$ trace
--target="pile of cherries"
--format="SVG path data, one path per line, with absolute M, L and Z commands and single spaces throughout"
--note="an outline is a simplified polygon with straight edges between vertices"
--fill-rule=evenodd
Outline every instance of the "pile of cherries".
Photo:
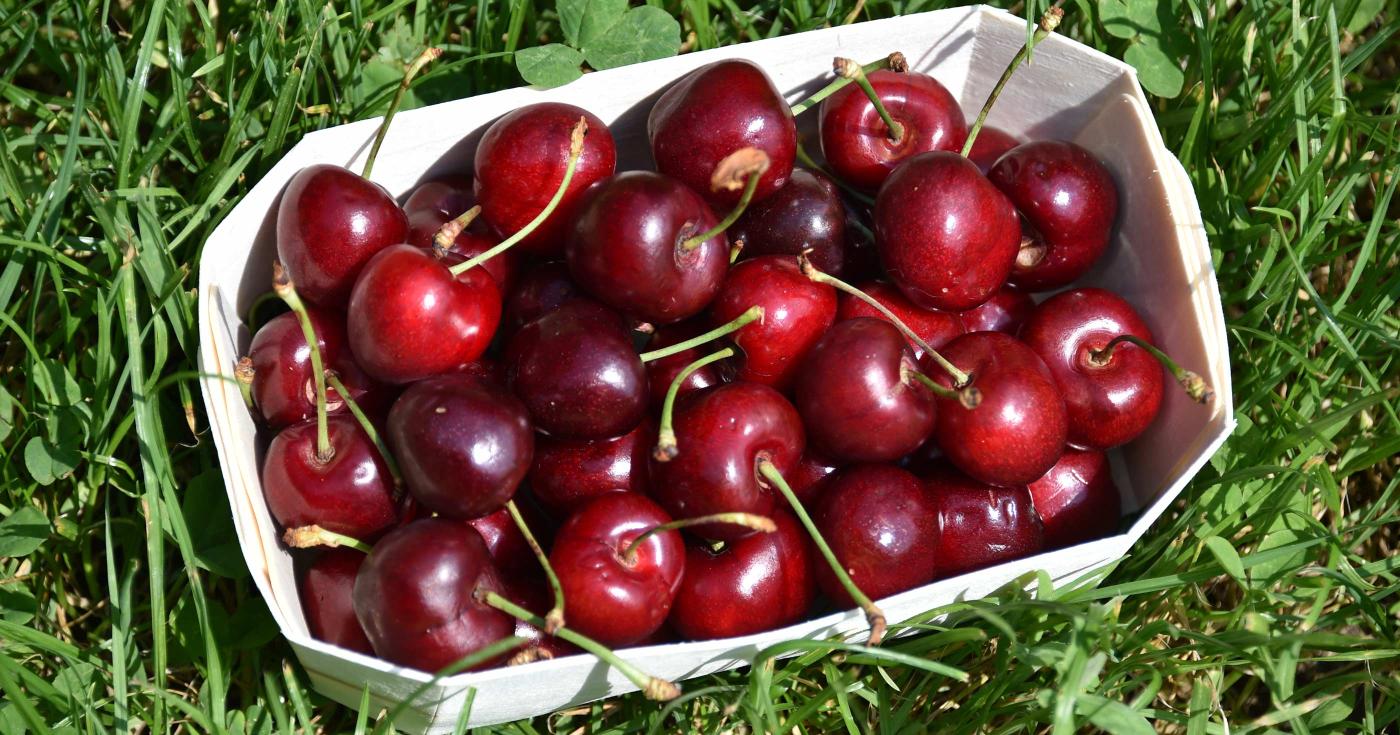
M 886 624 L 875 600 L 956 574 L 1112 533 L 1121 510 L 1104 451 L 1131 441 L 1153 422 L 1165 391 L 1164 363 L 1198 400 L 1209 390 L 1152 346 L 1153 334 L 1129 303 L 1106 289 L 1069 288 L 1109 246 L 1119 203 L 1113 178 L 1089 151 L 1066 141 L 1028 141 L 973 124 L 938 80 L 906 68 L 899 54 L 865 66 L 838 59 L 835 80 L 811 99 L 790 107 L 762 69 L 742 59 L 721 60 L 693 71 L 666 90 L 651 111 L 647 128 L 656 171 L 615 171 L 616 143 L 602 119 L 566 103 L 533 103 L 495 121 L 480 140 L 471 175 L 425 182 L 400 205 L 381 187 L 341 166 L 315 165 L 294 175 L 279 203 L 274 290 L 291 308 L 259 327 L 238 373 L 269 438 L 261 477 L 271 513 L 298 554 L 300 590 L 311 633 L 326 641 L 424 671 L 518 663 L 585 650 L 605 659 L 656 699 L 676 696 L 676 686 L 638 671 L 609 648 L 750 634 L 795 623 L 823 608 L 861 607 L 877 644 Z M 793 116 L 819 105 L 822 169 L 801 149 Z M 1030 294 L 1060 290 L 1037 305 Z

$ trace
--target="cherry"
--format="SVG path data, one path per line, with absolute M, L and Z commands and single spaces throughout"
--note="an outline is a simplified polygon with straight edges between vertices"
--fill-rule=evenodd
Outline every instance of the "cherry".
M 457 175 L 445 175 L 417 186 L 405 201 L 402 208 L 411 220 L 419 213 L 432 213 L 438 215 L 443 223 L 476 205 L 473 183 L 469 177 Z
M 504 506 L 494 512 L 466 521 L 469 525 L 480 534 L 497 569 L 502 572 L 503 581 L 526 577 L 534 578 L 533 582 L 543 582 L 541 567 L 529 543 L 512 517 L 508 509 Z M 529 502 L 520 502 L 517 507 L 531 529 L 547 529 L 545 521 Z M 547 601 L 537 607 L 545 611 L 549 606 Z M 522 602 L 527 608 L 536 606 Z M 541 583 L 541 591 L 548 593 Z M 541 540 L 547 546 L 548 538 Z
M 1033 504 L 1044 526 L 1046 548 L 1059 548 L 1105 537 L 1115 532 L 1122 511 L 1119 491 L 1112 479 L 1107 455 L 1101 451 L 1070 448 L 1046 474 L 1028 485 Z
M 740 59 L 726 59 L 695 69 L 670 87 L 654 104 L 648 118 L 647 131 L 658 172 L 675 178 L 719 207 L 733 206 L 741 199 L 737 191 L 710 189 L 711 175 L 722 160 L 743 148 L 756 148 L 766 154 L 772 164 L 758 181 L 754 201 L 761 201 L 783 186 L 792 171 L 797 145 L 795 124 L 791 110 L 766 73 L 754 63 Z
M 941 350 L 943 357 L 971 377 L 969 386 L 980 394 L 980 401 L 967 401 L 968 391 L 957 397 L 938 397 L 938 423 L 934 435 L 942 451 L 956 467 L 977 480 L 996 485 L 1022 485 L 1043 475 L 1061 457 L 1068 432 L 1065 405 L 1050 369 L 1029 347 L 1012 337 L 998 332 L 974 332 L 954 339 Z M 945 372 L 934 375 L 934 381 L 948 388 L 954 387 L 954 379 Z
M 480 536 L 458 523 L 442 519 L 421 519 L 394 530 L 377 543 L 357 575 L 353 594 L 355 611 L 377 655 L 389 662 L 429 672 L 437 671 L 467 655 L 509 636 L 515 627 L 511 617 L 478 601 L 477 590 L 500 591 L 499 575 Z M 493 662 L 485 662 L 473 668 L 484 668 Z
M 480 209 L 468 209 L 463 214 L 440 218 L 436 210 L 418 212 L 410 216 L 410 231 L 406 243 L 422 248 L 433 248 L 446 251 L 458 257 L 450 262 L 456 263 L 481 255 L 499 245 L 500 240 L 492 234 L 477 215 Z M 510 292 L 519 268 L 514 252 L 505 252 L 482 263 L 481 267 L 491 275 L 503 293 Z
M 797 375 L 794 400 L 809 432 L 812 445 L 835 459 L 849 461 L 892 461 L 912 451 L 929 438 L 935 422 L 934 394 L 910 375 L 918 370 L 912 351 L 900 331 L 886 320 L 858 318 L 835 323 L 809 352 Z
M 908 300 L 896 287 L 880 282 L 869 282 L 858 287 L 892 312 L 920 338 L 935 349 L 939 349 L 951 339 L 964 333 L 964 326 L 958 314 L 936 309 L 925 309 Z M 838 321 L 862 317 L 885 319 L 884 315 L 862 300 L 850 295 L 842 295 L 837 314 Z M 917 343 L 909 339 L 909 344 L 917 360 L 922 360 L 925 350 Z
M 872 281 L 885 278 L 875 241 L 871 207 L 861 203 L 854 202 L 848 197 L 843 197 L 847 237 L 844 268 L 844 277 L 854 280 Z
M 797 464 L 787 475 L 787 479 L 793 492 L 804 505 L 811 505 L 823 492 L 826 480 L 840 468 L 838 464 L 809 446 Z
M 644 420 L 636 428 L 618 437 L 590 440 L 570 440 L 541 435 L 536 439 L 534 460 L 529 473 L 529 483 L 534 495 L 547 512 L 556 518 L 566 518 L 599 496 L 615 492 L 645 493 L 648 481 L 647 458 L 655 437 L 655 425 L 649 420 Z
M 659 410 L 673 381 L 689 365 L 702 357 L 701 349 L 695 347 L 645 363 L 649 387 L 650 407 L 654 410 Z M 697 337 L 708 330 L 708 325 L 698 318 L 656 328 L 648 347 L 655 349 L 665 348 Z M 692 371 L 678 388 L 678 396 L 683 396 L 707 387 L 725 382 L 731 377 L 723 364 L 709 364 Z
M 968 332 L 983 331 L 999 331 L 1014 336 L 1019 332 L 1023 323 L 1035 307 L 1035 303 L 1028 293 L 1007 285 L 997 291 L 990 299 L 975 307 L 959 314 L 964 326 Z
M 881 261 L 890 278 L 910 300 L 921 306 L 956 311 L 969 309 L 989 299 L 1004 284 L 1019 250 L 1020 228 L 1012 203 L 986 179 L 972 162 L 956 153 L 937 151 L 911 157 L 890 175 L 877 196 L 874 214 L 874 228 Z
M 1013 283 L 1029 290 L 1048 290 L 1067 285 L 1088 271 L 1106 249 L 1117 214 L 1118 196 L 1112 176 L 1091 152 L 1073 143 L 1061 141 L 1036 141 L 1020 145 L 1000 157 L 987 176 L 1012 202 L 1024 218 L 1029 233 L 1020 248 L 1011 277 Z
M 314 525 L 355 538 L 373 538 L 398 521 L 392 477 L 373 443 L 352 417 L 343 414 L 327 418 L 328 452 L 318 450 L 318 421 L 311 420 L 292 425 L 279 432 L 268 446 L 263 465 L 262 483 L 269 510 L 274 518 L 285 530 Z
M 803 359 L 835 319 L 837 310 L 836 292 L 831 286 L 813 281 L 803 275 L 794 257 L 772 255 L 744 260 L 733 267 L 711 305 L 709 311 L 712 324 L 719 325 L 732 321 L 756 305 L 763 310 L 763 318 L 734 332 L 729 338 L 742 352 L 736 379 L 769 385 L 782 390 L 790 386 Z
M 308 346 L 297 317 L 293 312 L 286 312 L 273 318 L 260 327 L 250 343 L 248 355 L 253 373 L 251 391 L 258 411 L 269 428 L 278 429 L 314 417 L 316 409 L 315 385 Z M 387 391 L 367 376 L 351 358 L 346 342 L 343 317 L 336 313 L 307 308 L 326 367 L 335 372 L 349 389 L 353 398 L 373 414 L 380 414 L 386 407 Z M 345 404 L 337 392 L 328 393 L 327 411 L 333 414 L 345 412 Z
M 1038 553 L 1044 548 L 1044 530 L 1040 519 L 1033 507 L 1030 494 L 1024 486 L 998 487 L 978 482 L 945 465 L 925 478 L 929 491 L 935 495 L 939 517 L 939 530 L 936 554 L 938 578 L 950 577 Z
M 817 526 L 853 582 L 869 597 L 879 599 L 928 583 L 933 579 L 938 567 L 938 505 L 934 497 L 915 476 L 904 470 L 887 465 L 867 464 L 844 469 L 829 479 L 813 513 Z M 829 568 L 817 565 L 817 581 L 822 591 L 841 606 L 847 607 L 857 604 Z
M 801 526 L 788 512 L 777 510 L 769 516 L 777 526 L 773 533 L 756 533 L 728 542 L 718 551 L 703 543 L 690 543 L 686 550 L 685 573 L 671 609 L 670 622 L 681 638 L 693 640 L 717 639 L 772 630 L 799 621 L 807 612 L 816 596 L 813 557 Z
M 524 620 L 516 619 L 513 635 L 525 641 L 505 664 L 511 666 L 542 660 L 548 660 L 577 653 L 580 649 L 559 637 L 543 633 L 542 629 Z M 550 592 L 541 575 L 524 573 L 513 575 L 507 572 L 501 575 L 502 596 L 537 616 L 550 607 Z M 531 563 L 538 565 L 531 556 Z
M 989 126 L 984 126 L 968 154 L 968 158 L 986 175 L 999 158 L 1008 151 L 1021 144 L 1019 139 L 1003 130 Z
M 678 530 L 667 530 L 650 534 L 633 546 L 649 530 L 672 520 L 660 507 L 640 494 L 614 493 L 595 498 L 563 524 L 557 533 L 550 559 L 559 576 L 569 607 L 569 627 L 608 646 L 631 645 L 656 631 L 665 620 L 681 580 L 685 561 L 685 547 Z
M 509 341 L 506 354 L 509 382 L 528 409 L 537 429 L 565 439 L 600 439 L 624 434 L 638 426 L 646 410 L 646 378 L 642 363 L 634 350 L 630 334 L 617 314 L 593 301 L 574 299 L 522 327 Z
M 365 558 L 364 552 L 348 548 L 328 548 L 321 551 L 304 569 L 300 577 L 299 592 L 309 631 L 313 637 L 343 648 L 372 655 L 372 647 L 354 612 L 352 593 L 355 578 Z
M 750 206 L 729 231 L 730 241 L 743 243 L 742 257 L 769 255 L 795 256 L 810 248 L 810 258 L 823 270 L 839 276 L 844 272 L 847 233 L 846 214 L 837 186 L 825 175 L 803 168 L 795 168 L 786 183 L 765 199 Z
M 583 294 L 569 276 L 567 266 L 562 262 L 547 262 L 536 266 L 519 277 L 517 283 L 506 297 L 503 333 L 508 335 L 513 334 L 522 326 L 557 308 L 565 302 Z
M 522 230 L 545 209 L 558 189 L 570 156 L 572 131 L 580 117 L 586 121 L 588 129 L 574 175 L 557 207 L 537 229 L 521 241 L 521 248 L 536 254 L 557 254 L 562 251 L 567 229 L 589 186 L 613 174 L 616 162 L 616 149 L 612 135 L 601 119 L 578 107 L 558 102 L 543 102 L 522 107 L 500 118 L 487 129 L 478 146 L 475 156 L 476 197 L 482 208 L 482 219 L 502 238 Z
M 463 375 L 448 375 L 422 381 L 409 387 L 392 407 L 388 421 L 388 440 L 401 466 L 405 481 L 414 498 L 429 510 L 454 518 L 469 519 L 491 514 L 511 499 L 529 467 L 534 449 L 534 435 L 524 406 L 511 395 L 485 380 Z

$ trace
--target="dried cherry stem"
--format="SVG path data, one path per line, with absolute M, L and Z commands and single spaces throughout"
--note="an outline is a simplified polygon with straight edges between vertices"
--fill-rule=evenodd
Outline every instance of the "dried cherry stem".
M 299 549 L 318 547 L 326 547 L 333 548 L 344 547 L 353 549 L 367 554 L 372 550 L 370 545 L 352 537 L 328 530 L 318 525 L 309 525 L 300 527 L 286 529 L 283 535 L 283 541 L 288 547 Z
M 1047 9 L 1040 20 L 1037 29 L 1030 39 L 1013 58 L 1001 75 L 970 129 L 961 153 L 965 158 L 969 155 L 976 139 L 997 99 L 1016 70 L 1029 55 L 1033 47 L 1056 29 L 1063 17 L 1063 11 L 1056 5 Z
M 334 449 L 330 443 L 328 432 L 326 383 L 324 366 L 318 340 L 308 313 L 285 269 L 279 261 L 273 261 L 273 290 L 288 306 L 296 315 L 309 349 L 316 395 L 317 423 L 317 460 L 323 463 L 329 462 L 334 456 Z
M 703 233 L 687 238 L 680 246 L 685 250 L 692 250 L 710 239 L 723 233 L 738 220 L 751 202 L 760 178 L 770 168 L 770 160 L 767 154 L 756 148 L 748 147 L 736 151 L 723 159 L 716 167 L 711 178 L 711 190 L 716 191 L 725 190 L 730 191 L 743 190 L 739 200 L 722 221 Z
M 433 240 L 433 251 L 440 257 L 450 249 L 459 235 L 474 221 L 481 211 L 480 204 L 472 207 L 462 214 L 446 222 L 435 234 Z
M 765 312 L 761 306 L 752 306 L 742 314 L 729 322 L 692 338 L 666 347 L 640 354 L 640 361 L 646 363 L 676 354 L 692 348 L 712 341 L 736 331 L 755 321 L 761 322 Z
M 670 681 L 651 676 L 626 661 L 602 644 L 566 627 L 561 627 L 553 634 L 583 649 L 615 669 L 640 689 L 649 700 L 666 701 L 676 698 L 681 692 L 680 687 Z M 537 627 L 542 627 L 546 621 L 522 607 L 513 603 L 494 591 L 479 589 L 474 594 L 480 602 Z
M 370 178 L 371 172 L 391 122 L 402 102 L 403 98 L 410 86 L 412 80 L 427 64 L 441 56 L 443 52 L 440 48 L 431 47 L 424 50 L 408 67 L 392 99 L 377 133 L 361 175 L 366 179 Z
M 565 623 L 565 602 L 561 584 L 547 556 L 512 499 L 506 502 L 505 507 L 544 571 L 553 595 L 554 604 L 545 616 L 544 633 L 554 635 Z
M 235 364 L 234 377 L 246 406 L 250 410 L 254 408 L 254 402 L 252 394 L 252 387 L 255 377 L 255 371 L 250 357 L 244 356 Z
M 758 532 L 769 533 L 777 530 L 776 524 L 771 519 L 761 515 L 739 512 L 726 512 L 702 516 L 678 519 L 650 528 L 634 539 L 625 550 L 622 557 L 628 564 L 633 562 L 637 551 L 645 540 L 656 533 L 711 523 L 724 523 L 738 525 Z
M 837 57 L 833 63 L 833 72 L 840 78 L 853 80 L 856 84 L 860 86 L 887 127 L 889 132 L 889 138 L 894 142 L 900 141 L 904 133 L 904 126 L 894 120 L 874 89 L 862 67 L 851 59 Z
M 1210 402 L 1214 395 L 1213 390 L 1199 374 L 1182 367 L 1163 351 L 1146 341 L 1134 335 L 1120 335 L 1109 342 L 1103 349 L 1090 351 L 1089 359 L 1094 365 L 1101 366 L 1107 365 L 1111 360 L 1115 349 L 1124 342 L 1130 343 L 1145 350 L 1161 363 L 1182 387 L 1190 398 L 1198 403 L 1205 404 Z
M 951 389 L 941 385 L 919 371 L 911 369 L 903 372 L 905 376 L 913 378 L 925 386 L 938 397 L 948 399 L 958 400 L 961 405 L 968 409 L 973 409 L 980 405 L 982 395 L 979 389 L 974 386 L 968 386 L 960 390 Z
M 794 117 L 812 108 L 828 97 L 852 83 L 854 79 L 843 77 L 839 77 L 807 98 L 791 106 L 791 110 Z M 908 68 L 907 60 L 901 52 L 893 52 L 888 57 L 862 66 L 861 70 L 864 75 L 882 69 L 888 68 L 898 72 L 905 72 Z
M 506 251 L 531 234 L 558 208 L 574 176 L 581 155 L 588 126 L 585 118 L 581 116 L 571 132 L 570 149 L 564 174 L 559 186 L 551 199 L 540 213 L 520 230 L 490 249 L 449 269 L 456 276 Z
M 726 348 L 701 358 L 686 366 L 671 382 L 664 400 L 661 414 L 658 441 L 652 455 L 658 462 L 668 462 L 678 454 L 677 441 L 673 426 L 674 405 L 681 386 L 696 371 L 710 364 L 733 356 L 736 351 L 732 348 Z
M 766 458 L 759 458 L 757 469 L 762 478 L 777 489 L 786 499 L 842 586 L 865 614 L 870 627 L 867 645 L 879 645 L 886 630 L 886 619 L 880 608 L 864 594 L 850 577 L 831 549 L 803 506 L 772 462 Z
M 394 483 L 396 489 L 402 487 L 402 476 L 398 465 L 375 426 L 364 413 L 349 391 L 333 371 L 328 371 L 326 377 L 330 387 L 334 389 L 342 400 L 350 413 L 374 445 L 384 462 Z

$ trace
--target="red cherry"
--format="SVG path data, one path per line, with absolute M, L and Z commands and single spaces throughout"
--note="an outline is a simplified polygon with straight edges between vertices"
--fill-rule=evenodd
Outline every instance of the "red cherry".
M 306 566 L 300 578 L 299 591 L 309 631 L 313 637 L 337 646 L 369 655 L 373 654 L 372 647 L 354 612 L 352 594 L 355 578 L 366 556 L 362 551 L 346 548 L 326 548 L 318 553 L 312 562 Z
M 968 158 L 986 175 L 999 158 L 1008 151 L 1021 144 L 1019 139 L 1003 130 L 990 126 L 983 126 L 974 142 L 972 149 L 968 154 Z
M 1024 486 L 999 487 L 977 482 L 946 465 L 926 478 L 928 488 L 935 496 L 939 514 L 939 528 L 937 554 L 937 577 L 945 578 L 1039 553 L 1044 547 L 1044 530 L 1032 504 L 1030 495 Z
M 529 484 L 537 500 L 555 518 L 566 518 L 600 495 L 616 492 L 646 493 L 648 479 L 647 458 L 656 438 L 656 426 L 649 420 L 645 420 L 630 432 L 617 437 L 593 440 L 577 440 L 559 439 L 545 435 L 537 436 L 534 460 L 529 472 Z
M 805 507 L 810 507 L 824 490 L 826 480 L 840 468 L 837 463 L 809 447 L 802 455 L 797 465 L 789 472 L 785 478 L 794 494 Z
M 844 271 L 847 233 L 846 214 L 837 186 L 825 175 L 802 168 L 795 168 L 787 182 L 767 198 L 750 206 L 728 232 L 731 242 L 744 242 L 741 257 L 769 255 L 797 256 L 805 250 L 811 250 L 810 258 L 822 271 L 840 276 Z
M 526 640 L 506 664 L 511 665 L 551 659 L 578 653 L 580 649 L 556 636 L 544 634 L 541 629 L 523 620 L 516 619 L 513 635 Z M 501 576 L 502 596 L 537 616 L 544 616 L 552 605 L 552 596 L 543 575 L 539 573 L 525 573 L 513 575 L 506 573 Z M 531 562 L 539 568 L 531 554 Z
M 914 475 L 893 466 L 868 464 L 848 468 L 831 477 L 817 503 L 814 518 L 819 529 L 840 563 L 860 590 L 873 599 L 880 599 L 931 582 L 937 570 L 938 524 L 938 506 L 934 497 Z M 816 565 L 817 581 L 822 591 L 840 606 L 849 607 L 857 605 L 827 565 Z
M 347 415 L 328 417 L 327 431 L 331 456 L 324 459 L 318 456 L 317 423 L 314 419 L 289 426 L 275 436 L 268 447 L 263 466 L 262 483 L 269 510 L 279 525 L 285 529 L 316 525 L 330 531 L 361 540 L 372 538 L 396 523 L 398 519 L 391 477 L 376 448 L 354 419 Z
M 1029 484 L 1028 489 L 1036 510 L 1044 525 L 1046 548 L 1058 548 L 1106 537 L 1115 531 L 1122 512 L 1120 494 L 1112 478 L 1107 455 L 1100 451 L 1070 448 L 1045 475 Z
M 820 127 L 822 150 L 829 164 L 838 177 L 856 187 L 871 191 L 876 190 L 900 163 L 918 154 L 933 151 L 958 152 L 966 140 L 968 129 L 957 101 L 945 87 L 932 77 L 918 72 L 898 72 L 882 68 L 867 75 L 871 85 L 891 117 L 902 129 L 897 140 L 867 95 L 858 85 L 850 84 L 821 102 Z
M 255 405 L 269 428 L 278 429 L 316 416 L 315 382 L 307 342 L 296 315 L 289 311 L 275 317 L 258 329 L 249 346 L 248 355 L 254 371 L 252 389 Z M 352 397 L 369 415 L 380 415 L 387 406 L 388 391 L 368 377 L 351 358 L 346 341 L 343 316 L 309 307 L 307 313 L 312 323 L 325 366 L 334 373 L 350 391 Z M 345 403 L 333 389 L 328 389 L 327 412 L 338 415 L 345 411 Z
M 965 331 L 962 321 L 956 313 L 920 307 L 908 300 L 896 287 L 880 282 L 868 282 L 857 287 L 891 311 L 917 335 L 936 350 Z M 862 317 L 886 319 L 880 312 L 862 300 L 846 294 L 841 296 L 837 320 L 844 320 Z M 922 360 L 924 355 L 923 348 L 909 340 L 910 346 L 917 360 Z
M 568 273 L 567 266 L 562 262 L 541 263 L 520 276 L 514 288 L 507 294 L 502 334 L 513 335 L 522 326 L 557 308 L 568 300 L 583 295 Z
M 660 410 L 670 386 L 686 367 L 704 356 L 703 347 L 694 347 L 645 363 L 649 388 L 649 405 L 655 412 Z M 709 330 L 708 324 L 698 318 L 656 328 L 647 349 L 656 350 L 671 346 L 698 336 Z M 731 377 L 726 369 L 726 363 L 712 363 L 693 371 L 680 386 L 677 394 L 678 398 L 707 387 L 725 382 Z
M 961 312 L 959 316 L 968 332 L 983 331 L 996 331 L 1015 336 L 1020 330 L 1022 325 L 1035 307 L 1035 301 L 1026 293 L 1008 285 L 1001 288 L 987 301 L 969 310 Z
M 461 214 L 476 204 L 476 199 L 473 189 L 473 183 L 469 177 L 456 175 L 446 175 L 418 185 L 404 202 L 403 211 L 412 219 L 418 213 L 432 213 L 438 215 L 445 221 Z
M 450 242 L 447 250 L 459 257 L 450 262 L 460 262 L 484 253 L 499 244 L 500 240 L 493 235 L 478 215 Z M 436 210 L 421 210 L 410 215 L 410 230 L 406 242 L 419 248 L 434 248 L 439 233 L 447 222 L 462 213 L 442 217 Z M 482 263 L 480 267 L 489 273 L 495 280 L 503 294 L 510 291 L 517 275 L 518 267 L 515 249 L 497 255 Z
M 769 385 L 782 390 L 790 386 L 803 359 L 835 319 L 837 308 L 836 292 L 831 286 L 816 282 L 803 275 L 794 258 L 783 256 L 765 256 L 742 261 L 732 268 L 709 310 L 712 325 L 719 326 L 738 318 L 752 306 L 763 308 L 763 316 L 732 333 L 729 338 L 742 351 L 736 379 Z
M 543 571 L 539 561 L 507 508 L 503 506 L 494 512 L 470 520 L 466 523 L 480 534 L 496 567 L 502 574 L 503 581 L 520 578 L 538 578 L 537 582 L 543 584 Z M 517 500 L 516 506 L 532 532 L 543 547 L 548 548 L 550 540 L 549 527 L 544 519 L 531 503 Z M 539 606 L 538 614 L 543 615 L 551 607 L 548 600 Z M 533 610 L 533 605 L 519 603 Z

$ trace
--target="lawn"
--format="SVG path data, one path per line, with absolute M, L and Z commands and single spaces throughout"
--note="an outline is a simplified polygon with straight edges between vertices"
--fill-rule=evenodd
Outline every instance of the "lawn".
M 1081 728 L 1198 733 L 1389 731 L 1400 729 L 1400 477 L 1400 276 L 1400 80 L 1397 1 L 1173 0 L 1074 0 L 1061 32 L 1139 65 L 1166 142 L 1191 173 L 1209 232 L 1227 315 L 1239 429 L 1150 533 L 1096 588 L 1031 595 L 1017 591 L 951 609 L 947 621 L 875 653 L 811 654 L 690 682 L 685 697 L 664 709 L 633 695 L 491 731 L 534 732 L 1071 732 Z M 512 52 L 561 39 L 553 0 L 345 2 L 214 0 L 0 0 L 0 387 L 0 732 L 349 732 L 367 724 L 313 692 L 249 579 L 239 554 L 197 385 L 194 270 L 204 239 L 248 190 L 304 133 L 381 113 L 406 63 L 428 42 L 446 49 L 408 96 L 415 106 L 521 84 Z M 687 50 L 839 24 L 858 8 L 851 0 L 653 0 L 679 20 Z M 870 0 L 854 15 L 870 19 L 943 7 L 939 2 Z

